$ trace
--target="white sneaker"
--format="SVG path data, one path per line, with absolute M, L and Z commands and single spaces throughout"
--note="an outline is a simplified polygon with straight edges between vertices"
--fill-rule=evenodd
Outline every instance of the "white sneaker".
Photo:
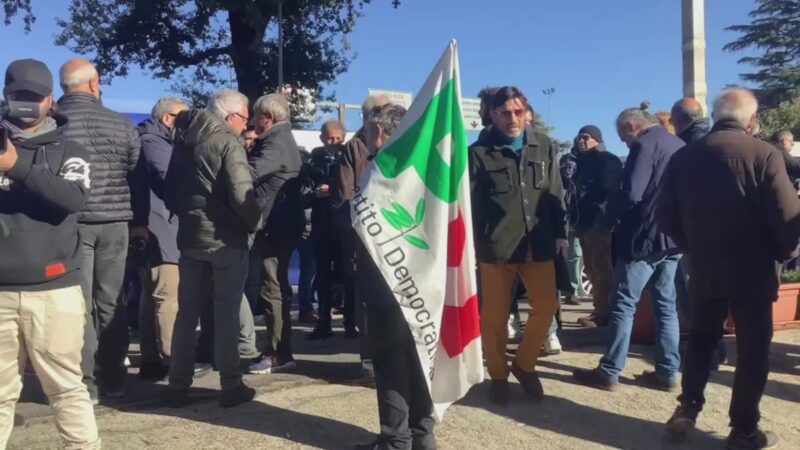
M 509 317 L 507 326 L 508 330 L 508 337 L 509 339 L 513 339 L 517 337 L 518 332 L 515 326 L 515 319 L 512 315 L 511 317 Z
M 549 335 L 548 335 L 544 344 L 544 354 L 549 355 L 554 355 L 562 353 L 562 348 L 559 340 L 556 334 L 554 333 Z

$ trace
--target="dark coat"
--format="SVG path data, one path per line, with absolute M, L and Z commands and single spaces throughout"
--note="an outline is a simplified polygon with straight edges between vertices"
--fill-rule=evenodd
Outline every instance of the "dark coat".
M 57 129 L 26 140 L 12 139 L 18 154 L 18 161 L 6 174 L 0 173 L 0 243 L 0 291 L 41 291 L 76 286 L 81 283 L 80 270 L 83 254 L 78 225 L 78 213 L 83 207 L 94 180 L 89 153 L 80 145 L 65 138 L 64 129 L 67 119 L 56 114 Z
M 89 151 L 92 169 L 93 186 L 88 199 L 79 219 L 81 223 L 116 222 L 131 221 L 138 226 L 147 226 L 149 195 L 149 188 L 142 180 L 130 176 L 137 166 L 141 147 L 138 132 L 128 118 L 104 107 L 99 100 L 87 93 L 73 93 L 62 96 L 58 102 L 58 111 L 69 119 L 64 134 L 69 139 L 83 146 Z
M 692 293 L 701 297 L 752 300 L 776 300 L 779 283 L 779 263 L 788 259 L 798 246 L 800 201 L 788 178 L 781 156 L 769 144 L 748 136 L 742 127 L 733 121 L 723 121 L 716 124 L 707 137 L 682 149 L 673 158 L 666 173 L 657 211 L 658 224 L 687 252 Z
M 688 145 L 700 140 L 708 134 L 710 130 L 708 119 L 704 118 L 694 122 L 682 132 L 678 134 L 678 137 Z
M 605 150 L 605 145 L 601 143 L 601 147 L 596 150 L 581 152 L 578 157 L 578 169 L 575 177 L 576 203 L 574 210 L 574 227 L 577 235 L 581 236 L 596 225 L 598 217 L 602 215 L 601 205 L 618 192 L 620 188 L 623 171 L 622 163 L 617 156 Z
M 291 123 L 281 121 L 256 139 L 253 149 L 248 156 L 249 163 L 252 168 L 254 188 L 261 210 L 264 227 L 267 233 L 291 233 L 302 232 L 305 222 L 301 194 L 300 173 L 302 162 L 299 148 L 291 131 Z
M 559 169 L 564 190 L 564 198 L 565 208 L 567 212 L 567 218 L 570 226 L 574 225 L 577 219 L 577 193 L 575 181 L 578 165 L 577 149 L 575 147 L 569 152 L 564 153 L 559 160 Z
M 165 198 L 167 207 L 179 216 L 178 247 L 182 252 L 190 249 L 213 250 L 225 247 L 249 249 L 249 233 L 256 231 L 260 218 L 260 209 L 255 197 L 252 179 L 243 142 L 220 117 L 206 110 L 189 110 L 178 113 L 175 126 L 175 144 L 167 176 Z
M 149 223 L 148 227 L 152 237 L 151 244 L 157 247 L 157 255 L 153 255 L 155 259 L 154 263 L 178 263 L 180 254 L 177 244 L 178 227 L 178 217 L 170 213 L 164 202 L 164 185 L 173 149 L 172 135 L 169 129 L 157 120 L 150 118 L 140 123 L 137 128 L 140 136 L 141 144 L 141 158 L 144 162 L 143 169 L 137 172 L 137 176 L 147 177 L 147 181 L 150 188 L 150 204 Z
M 659 125 L 646 130 L 631 146 L 629 155 L 625 163 L 621 190 L 609 197 L 605 215 L 598 220 L 608 225 L 618 224 L 616 231 L 617 256 L 623 260 L 632 260 L 643 259 L 662 252 L 678 253 L 676 245 L 661 229 L 656 223 L 655 214 L 656 200 L 664 173 L 671 158 L 680 148 L 684 147 L 684 142 Z
M 345 146 L 341 145 L 339 150 L 332 152 L 327 151 L 324 146 L 313 149 L 309 158 L 303 166 L 302 176 L 304 180 L 304 204 L 312 208 L 311 215 L 312 237 L 315 239 L 327 237 L 334 235 L 334 226 L 333 222 L 335 209 L 332 205 L 330 197 L 316 198 L 315 189 L 326 184 L 332 188 L 332 176 L 337 169 Z
M 788 175 L 793 184 L 796 184 L 799 179 L 800 181 L 800 159 L 793 156 L 788 152 L 782 148 L 775 148 L 779 151 L 784 162 L 785 167 Z
M 566 239 L 565 210 L 563 200 L 564 194 L 557 158 L 558 149 L 547 136 L 527 127 L 525 131 L 525 143 L 519 154 L 500 142 L 495 133 L 490 133 L 469 148 L 469 158 L 475 243 L 478 261 L 489 263 L 520 263 L 532 259 L 538 261 L 549 261 L 555 258 L 555 239 Z
M 334 210 L 332 211 L 333 223 L 337 230 L 341 241 L 345 272 L 351 275 L 359 259 L 358 252 L 363 250 L 363 245 L 352 226 L 351 215 L 351 203 L 361 177 L 369 163 L 371 156 L 365 142 L 364 131 L 362 127 L 345 145 L 339 163 L 333 170 L 330 202 Z

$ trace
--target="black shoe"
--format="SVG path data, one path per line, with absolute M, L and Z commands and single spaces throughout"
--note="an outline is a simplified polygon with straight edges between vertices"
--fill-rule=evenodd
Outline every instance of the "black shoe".
M 195 363 L 193 370 L 193 378 L 200 378 L 206 375 L 212 371 L 213 367 L 211 364 L 203 363 Z
M 173 408 L 181 408 L 186 406 L 190 403 L 188 396 L 188 389 L 170 389 L 168 388 L 166 392 L 166 403 L 168 407 Z
M 666 430 L 675 440 L 682 440 L 696 427 L 696 420 L 700 410 L 697 408 L 685 405 L 679 405 L 671 417 L 666 424 Z
M 145 381 L 162 381 L 167 377 L 169 369 L 168 366 L 163 365 L 161 362 L 147 362 L 142 364 L 140 368 L 139 375 L 140 380 Z
M 317 315 L 314 311 L 306 311 L 304 312 L 300 312 L 298 316 L 298 322 L 304 324 L 316 324 L 319 319 Z
M 389 443 L 385 437 L 378 436 L 375 440 L 369 443 L 365 444 L 359 444 L 353 447 L 356 450 L 386 450 L 390 449 Z
M 296 361 L 292 358 L 285 359 L 276 357 L 272 357 L 271 372 L 272 373 L 289 371 L 295 369 L 297 365 Z
M 608 319 L 603 317 L 598 316 L 594 314 L 590 315 L 577 320 L 577 324 L 584 328 L 591 328 L 604 327 L 608 325 Z
M 359 337 L 359 332 L 354 327 L 352 328 L 348 328 L 345 330 L 344 337 L 346 339 L 355 339 Z
M 525 371 L 514 362 L 511 367 L 511 371 L 517 379 L 525 392 L 532 397 L 536 401 L 542 401 L 544 396 L 543 387 L 535 371 L 529 372 Z
M 577 306 L 582 304 L 574 294 L 570 294 L 570 295 L 565 296 L 563 300 L 563 304 L 570 305 Z
M 489 399 L 494 404 L 505 407 L 510 403 L 511 396 L 511 392 L 509 384 L 507 380 L 490 380 Z
M 320 340 L 320 339 L 324 340 L 332 336 L 333 334 L 332 330 L 331 330 L 330 326 L 317 326 L 307 337 L 308 340 Z
M 746 435 L 733 428 L 726 441 L 726 450 L 748 450 L 773 449 L 778 447 L 779 438 L 776 433 L 769 431 L 764 431 L 757 429 L 753 434 Z
M 576 369 L 573 373 L 573 378 L 581 384 L 603 390 L 610 391 L 615 391 L 618 386 L 618 382 L 611 380 L 603 374 L 601 373 L 599 369 L 595 368 L 596 369 Z
M 240 384 L 234 388 L 222 391 L 221 397 L 219 403 L 221 407 L 225 408 L 234 407 L 243 403 L 249 402 L 253 400 L 256 393 L 255 389 L 249 387 L 243 384 Z
M 721 340 L 716 350 L 712 355 L 710 366 L 712 371 L 717 371 L 721 365 L 728 363 L 726 344 Z
M 675 392 L 678 388 L 678 384 L 675 379 L 668 381 L 666 381 L 658 377 L 654 371 L 644 371 L 641 375 L 635 376 L 636 380 L 643 384 L 645 387 L 670 392 Z

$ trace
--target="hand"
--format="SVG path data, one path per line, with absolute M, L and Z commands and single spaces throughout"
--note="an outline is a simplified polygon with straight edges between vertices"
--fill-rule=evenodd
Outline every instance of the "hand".
M 18 158 L 18 154 L 15 147 L 12 142 L 8 139 L 6 139 L 6 150 L 4 154 L 0 154 L 0 172 L 6 172 L 12 169 L 16 165 Z
M 149 231 L 147 227 L 142 227 L 136 226 L 130 228 L 129 233 L 129 240 L 140 239 L 145 241 L 149 241 Z
M 569 245 L 568 240 L 564 239 L 556 239 L 556 253 L 561 255 L 566 259 L 568 255 L 568 251 Z
M 328 197 L 331 195 L 330 190 L 330 186 L 327 184 L 323 184 L 321 185 L 315 189 L 315 196 L 318 198 L 323 198 Z

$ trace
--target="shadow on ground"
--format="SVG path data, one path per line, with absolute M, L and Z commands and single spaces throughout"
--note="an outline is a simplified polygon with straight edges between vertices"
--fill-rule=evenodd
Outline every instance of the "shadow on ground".
M 546 396 L 541 404 L 533 403 L 525 398 L 519 385 L 513 384 L 514 399 L 508 407 L 497 407 L 488 402 L 488 383 L 484 383 L 472 389 L 458 404 L 487 410 L 493 413 L 538 429 L 548 430 L 556 433 L 615 448 L 635 449 L 674 448 L 696 448 L 701 449 L 721 448 L 721 437 L 699 431 L 691 434 L 685 443 L 675 443 L 670 441 L 664 430 L 664 424 L 605 411 L 562 398 Z

